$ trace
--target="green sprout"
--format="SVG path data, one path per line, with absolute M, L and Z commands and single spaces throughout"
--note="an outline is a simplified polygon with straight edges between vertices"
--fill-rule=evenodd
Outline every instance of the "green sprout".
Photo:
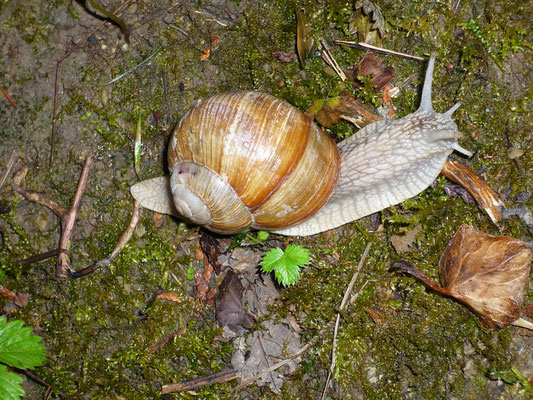
M 266 253 L 261 262 L 262 270 L 268 273 L 274 271 L 276 279 L 284 286 L 290 286 L 296 282 L 299 274 L 299 267 L 308 264 L 310 259 L 309 251 L 298 245 L 288 245 L 285 250 L 285 252 L 279 248 L 272 249 Z

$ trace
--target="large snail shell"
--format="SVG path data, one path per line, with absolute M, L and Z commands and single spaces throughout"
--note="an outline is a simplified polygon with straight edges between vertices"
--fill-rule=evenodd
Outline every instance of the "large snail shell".
M 209 98 L 189 110 L 175 129 L 169 145 L 169 168 L 171 172 L 170 186 L 177 211 L 192 221 L 216 232 L 231 233 L 251 228 L 266 229 L 278 229 L 294 225 L 314 214 L 324 206 L 336 187 L 340 166 L 340 157 L 336 144 L 305 115 L 284 101 L 262 93 L 241 91 L 220 94 Z

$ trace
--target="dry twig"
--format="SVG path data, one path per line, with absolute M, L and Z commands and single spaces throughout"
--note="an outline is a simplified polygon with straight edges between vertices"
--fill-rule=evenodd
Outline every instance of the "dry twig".
M 404 53 L 394 51 L 387 49 L 374 46 L 368 44 L 363 42 L 357 42 L 341 40 L 334 40 L 334 43 L 339 44 L 345 45 L 349 47 L 354 47 L 379 53 L 391 55 L 396 56 L 402 58 L 415 60 L 424 62 L 427 59 L 420 57 L 411 55 Z
M 134 203 L 134 210 L 130 222 L 128 226 L 121 236 L 115 248 L 110 256 L 78 271 L 72 271 L 69 275 L 73 278 L 77 278 L 85 276 L 95 271 L 100 268 L 108 265 L 116 258 L 119 253 L 130 239 L 138 222 L 140 218 L 141 212 L 141 208 L 139 203 L 136 200 Z
M 19 187 L 15 190 L 29 201 L 42 205 L 50 209 L 54 214 L 60 218 L 63 218 L 67 211 L 65 208 L 58 203 L 44 195 L 39 193 L 28 192 L 28 191 L 21 187 Z
M 0 182 L 0 190 L 2 189 L 16 160 L 17 157 L 16 152 L 17 151 L 13 150 L 12 154 L 9 159 L 7 164 L 6 171 L 3 176 Z
M 331 380 L 331 376 L 333 373 L 336 364 L 337 358 L 336 354 L 337 340 L 338 331 L 340 323 L 341 312 L 345 309 L 350 299 L 350 303 L 354 301 L 355 297 L 350 298 L 353 287 L 362 267 L 363 266 L 372 245 L 372 242 L 368 242 L 366 247 L 360 260 L 358 265 L 346 290 L 337 314 L 333 338 L 333 343 L 332 352 L 331 363 L 323 393 L 321 398 L 324 399 Z
M 239 372 L 234 369 L 222 371 L 218 373 L 192 380 L 180 383 L 163 385 L 160 393 L 165 394 L 181 391 L 192 390 L 196 388 L 218 383 L 226 382 L 232 380 L 239 378 Z
M 54 212 L 61 220 L 61 225 L 62 231 L 58 249 L 55 249 L 17 262 L 18 265 L 26 264 L 54 256 L 58 255 L 56 267 L 56 272 L 58 276 L 63 277 L 69 276 L 73 278 L 81 277 L 91 273 L 100 268 L 109 265 L 117 256 L 129 240 L 140 218 L 141 210 L 139 203 L 134 201 L 134 209 L 130 223 L 120 238 L 115 248 L 110 256 L 78 271 L 76 271 L 70 266 L 68 249 L 77 215 L 81 205 L 81 199 L 86 186 L 90 168 L 92 161 L 91 157 L 87 157 L 85 160 L 73 203 L 68 211 L 58 203 L 44 195 L 37 193 L 31 193 L 22 188 L 18 187 L 17 192 L 23 195 L 27 200 L 32 201 L 45 206 Z
M 65 394 L 60 391 L 53 389 L 52 386 L 27 369 L 23 370 L 17 370 L 27 376 L 30 379 L 38 383 L 47 388 L 47 393 L 54 392 L 62 398 L 68 400 L 74 400 L 69 396 Z
M 62 229 L 59 247 L 59 252 L 56 267 L 56 274 L 60 277 L 66 277 L 69 272 L 74 272 L 70 264 L 67 251 L 70 246 L 70 241 L 78 212 L 81 206 L 81 199 L 86 188 L 89 171 L 92 163 L 92 158 L 87 156 L 84 162 L 81 175 L 78 184 L 73 203 L 69 210 L 61 219 L 61 225 Z
M 6 90 L 1 86 L 0 87 L 0 91 L 12 105 L 14 107 L 17 109 L 18 109 L 18 106 Z

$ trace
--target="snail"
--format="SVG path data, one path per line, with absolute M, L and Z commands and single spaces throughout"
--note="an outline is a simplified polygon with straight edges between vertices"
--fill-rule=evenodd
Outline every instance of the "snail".
M 144 207 L 160 213 L 181 216 L 214 232 L 229 234 L 251 229 L 263 229 L 290 236 L 307 236 L 335 228 L 396 204 L 416 195 L 429 186 L 438 175 L 453 150 L 472 156 L 456 142 L 461 135 L 451 117 L 460 102 L 444 113 L 435 113 L 432 107 L 431 90 L 436 54 L 432 53 L 427 68 L 419 110 L 398 120 L 383 120 L 370 124 L 337 145 L 305 115 L 288 103 L 263 93 L 246 91 L 223 93 L 211 97 L 187 111 L 175 129 L 170 140 L 168 154 L 170 175 L 139 182 L 131 187 L 132 196 Z

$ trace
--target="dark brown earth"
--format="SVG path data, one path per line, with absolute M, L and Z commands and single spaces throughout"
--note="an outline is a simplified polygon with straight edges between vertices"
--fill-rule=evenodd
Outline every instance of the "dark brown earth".
M 461 145 L 475 152 L 474 157 L 460 160 L 486 179 L 512 211 L 497 227 L 476 205 L 444 194 L 445 178 L 415 198 L 383 212 L 380 229 L 373 229 L 369 217 L 328 233 L 305 238 L 271 237 L 259 245 L 244 235 L 220 240 L 224 250 L 232 240 L 239 245 L 221 259 L 223 267 L 237 269 L 246 292 L 245 304 L 256 325 L 239 339 L 217 327 L 213 303 L 216 285 L 223 279 L 205 273 L 199 245 L 201 229 L 145 210 L 130 242 L 112 264 L 80 279 L 56 277 L 56 258 L 22 265 L 16 262 L 58 247 L 61 222 L 48 208 L 26 200 L 15 191 L 16 180 L 25 174 L 19 185 L 70 207 L 85 156 L 94 159 L 69 249 L 73 267 L 77 270 L 109 256 L 134 212 L 129 187 L 138 181 L 166 173 L 166 144 L 173 128 L 188 107 L 211 94 L 234 89 L 260 90 L 283 98 L 305 112 L 316 100 L 331 98 L 347 90 L 373 106 L 381 97 L 368 90 L 362 94 L 350 83 L 342 83 L 320 57 L 310 58 L 303 69 L 297 60 L 280 61 L 272 51 L 295 52 L 296 9 L 304 7 L 313 35 L 325 39 L 343 69 L 351 69 L 365 52 L 333 45 L 333 39 L 356 40 L 353 3 L 349 1 L 101 1 L 106 10 L 116 10 L 131 32 L 129 45 L 120 29 L 82 2 L 0 1 L 0 85 L 14 100 L 0 94 L 0 177 L 6 173 L 11 154 L 16 159 L 0 192 L 0 267 L 3 286 L 30 299 L 24 308 L 7 299 L 0 299 L 1 312 L 10 320 L 21 319 L 43 338 L 48 360 L 32 372 L 51 386 L 52 391 L 25 376 L 26 399 L 59 399 L 61 393 L 76 399 L 159 399 L 163 384 L 186 381 L 236 367 L 255 373 L 311 342 L 307 352 L 274 375 L 234 392 L 235 380 L 165 397 L 205 399 L 317 399 L 322 395 L 330 366 L 334 323 L 343 295 L 368 241 L 374 244 L 353 289 L 358 295 L 340 320 L 333 382 L 324 399 L 527 399 L 533 397 L 533 334 L 525 329 L 509 327 L 496 331 L 483 330 L 475 315 L 458 303 L 427 290 L 414 279 L 389 268 L 403 258 L 437 280 L 439 255 L 462 222 L 488 233 L 507 235 L 531 243 L 533 136 L 531 123 L 532 73 L 531 6 L 522 1 L 402 2 L 385 0 L 372 2 L 388 25 L 381 46 L 420 56 L 438 51 L 434 91 L 434 108 L 441 112 L 460 100 L 464 103 L 454 117 L 462 134 Z M 311 250 L 312 260 L 293 287 L 281 288 L 257 270 L 258 263 L 265 250 L 297 243 Z M 395 67 L 399 96 L 393 100 L 398 118 L 417 109 L 424 64 L 383 55 L 385 65 Z M 142 153 L 138 177 L 134 168 L 134 143 L 138 116 L 142 121 Z M 532 319 L 533 284 L 530 276 L 521 316 Z M 336 140 L 357 130 L 344 121 L 329 130 Z M 173 294 L 181 302 L 150 300 L 157 291 Z M 150 60 L 114 83 L 109 82 L 153 55 Z

